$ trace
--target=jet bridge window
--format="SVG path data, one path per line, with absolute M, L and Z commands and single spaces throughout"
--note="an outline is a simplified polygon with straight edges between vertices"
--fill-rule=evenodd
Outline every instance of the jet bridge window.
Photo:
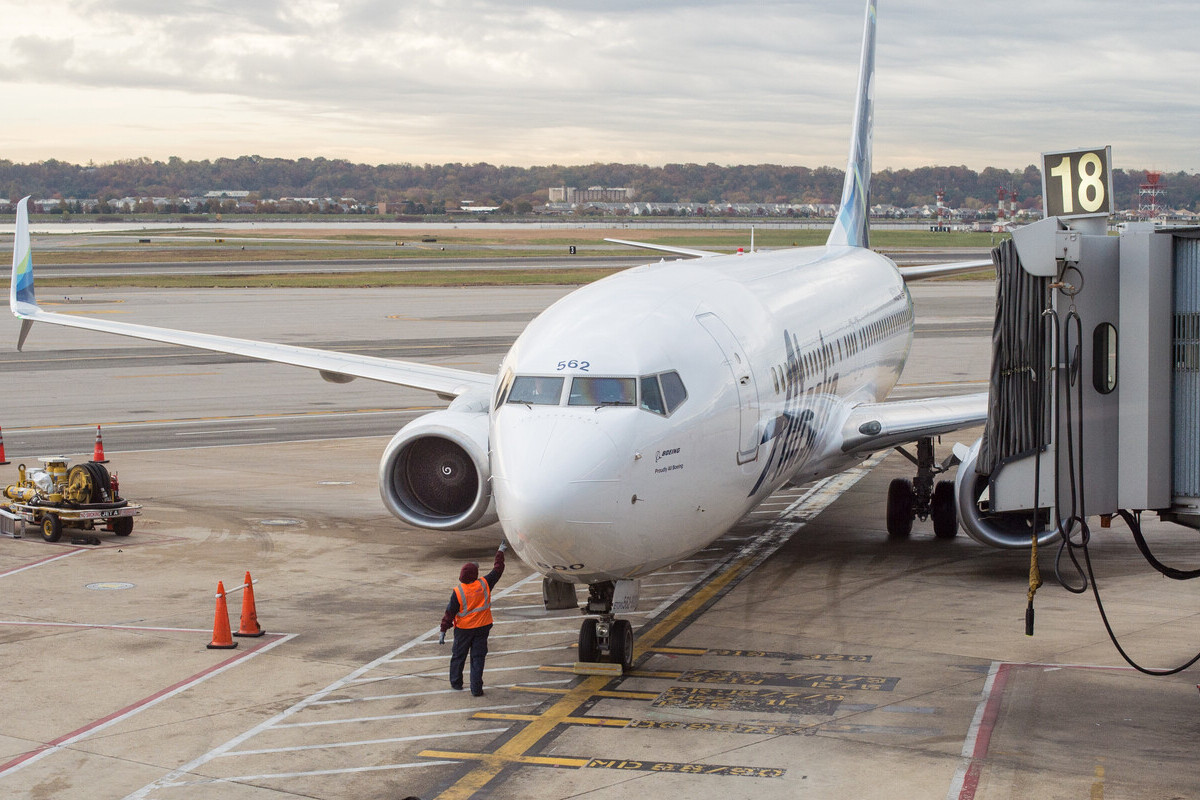
M 514 379 L 506 402 L 513 403 L 539 405 L 558 405 L 561 397 L 564 378 L 560 376 L 519 376 Z
M 618 406 L 632 406 L 636 404 L 636 383 L 634 378 L 618 377 L 575 377 L 572 382 L 568 404 L 574 406 L 603 406 L 607 405 Z

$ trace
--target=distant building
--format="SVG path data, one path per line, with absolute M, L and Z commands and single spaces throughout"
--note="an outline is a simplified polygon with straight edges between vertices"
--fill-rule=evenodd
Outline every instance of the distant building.
M 631 199 L 633 195 L 633 189 L 621 187 L 612 187 L 608 188 L 596 186 L 585 189 L 579 189 L 575 187 L 552 187 L 548 189 L 548 199 L 550 203 L 591 203 L 595 202 L 610 203 L 618 203 L 625 202 Z
M 249 191 L 231 190 L 212 190 L 205 193 L 205 199 L 230 199 L 239 200 L 247 198 L 250 193 Z

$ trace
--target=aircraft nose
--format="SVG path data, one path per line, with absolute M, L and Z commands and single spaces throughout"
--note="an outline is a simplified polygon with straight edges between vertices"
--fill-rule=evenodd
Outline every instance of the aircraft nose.
M 600 408 L 593 416 L 552 412 L 529 413 L 524 409 L 514 409 L 519 412 L 498 420 L 493 435 L 493 487 L 501 521 L 510 538 L 538 550 L 534 560 L 553 564 L 579 561 L 575 549 L 579 545 L 578 528 L 593 527 L 598 534 L 615 523 L 619 509 L 621 455 L 612 429 L 617 420 L 601 417 L 610 410 Z

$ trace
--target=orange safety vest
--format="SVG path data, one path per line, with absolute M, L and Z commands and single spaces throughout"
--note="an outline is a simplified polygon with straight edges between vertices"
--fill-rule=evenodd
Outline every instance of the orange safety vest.
M 460 609 L 455 619 L 455 627 L 462 628 L 477 628 L 492 624 L 493 620 L 490 608 L 491 604 L 490 587 L 485 579 L 480 579 L 472 584 L 459 584 L 454 591 L 459 603 Z

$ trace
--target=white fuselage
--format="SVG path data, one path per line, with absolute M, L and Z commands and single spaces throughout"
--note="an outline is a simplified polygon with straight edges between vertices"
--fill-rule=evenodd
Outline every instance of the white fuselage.
M 855 459 L 840 451 L 842 426 L 853 404 L 881 401 L 898 380 L 912 341 L 912 305 L 903 280 L 891 260 L 860 247 L 815 247 L 646 265 L 614 275 L 563 298 L 530 323 L 501 364 L 497 398 L 519 377 L 563 378 L 561 399 L 493 403 L 489 427 L 493 491 L 502 529 L 520 557 L 544 574 L 579 583 L 637 577 L 701 550 L 780 486 L 814 479 L 846 469 Z M 574 378 L 654 376 L 677 372 L 687 397 L 668 413 L 640 391 L 634 403 L 608 405 L 583 399 L 570 389 Z

